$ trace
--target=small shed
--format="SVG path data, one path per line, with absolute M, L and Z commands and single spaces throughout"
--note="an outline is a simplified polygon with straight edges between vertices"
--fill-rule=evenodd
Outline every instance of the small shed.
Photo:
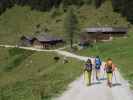
M 92 28 L 87 28 L 82 31 L 81 38 L 81 39 L 85 38 L 83 39 L 89 40 L 94 42 L 95 40 L 95 42 L 98 41 L 110 40 L 114 37 L 123 37 L 127 36 L 128 30 L 127 28 L 123 27 L 90 27 Z

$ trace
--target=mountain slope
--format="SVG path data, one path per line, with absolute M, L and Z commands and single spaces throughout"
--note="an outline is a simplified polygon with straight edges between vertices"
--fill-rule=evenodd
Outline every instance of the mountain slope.
M 35 10 L 31 10 L 30 7 L 26 6 L 22 7 L 18 6 L 16 6 L 8 10 L 0 16 L 0 43 L 10 44 L 14 44 L 18 43 L 19 40 L 22 35 L 26 35 L 39 34 L 36 32 L 42 32 L 46 30 L 48 31 L 48 33 L 64 36 L 65 35 L 64 30 L 64 26 L 63 28 L 64 22 L 64 18 L 66 13 L 62 12 L 62 9 L 60 8 L 57 9 L 57 8 L 52 9 L 50 12 L 40 12 Z M 130 25 L 126 20 L 125 18 L 121 17 L 121 15 L 117 13 L 114 13 L 111 5 L 111 1 L 107 1 L 98 9 L 91 5 L 90 6 L 86 5 L 81 6 L 80 8 L 75 6 L 75 12 L 77 15 L 79 19 L 79 23 L 81 30 L 84 28 L 91 26 L 125 26 L 129 27 Z M 39 25 L 40 26 L 39 28 L 35 27 Z

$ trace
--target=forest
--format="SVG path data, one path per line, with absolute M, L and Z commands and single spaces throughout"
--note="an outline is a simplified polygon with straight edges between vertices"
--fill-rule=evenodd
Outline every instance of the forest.
M 54 7 L 56 7 L 56 8 L 62 5 L 62 9 L 63 8 L 65 12 L 68 6 L 69 7 L 71 5 L 81 6 L 85 4 L 88 5 L 93 5 L 97 8 L 99 8 L 105 0 L 0 0 L 0 14 L 1 14 L 8 9 L 14 6 L 14 5 L 18 5 L 23 6 L 27 5 L 31 7 L 31 11 L 32 10 L 47 11 Z M 127 20 L 131 22 L 132 24 L 133 22 L 133 0 L 111 0 L 112 2 L 112 4 L 114 11 L 121 13 L 121 15 L 127 17 Z

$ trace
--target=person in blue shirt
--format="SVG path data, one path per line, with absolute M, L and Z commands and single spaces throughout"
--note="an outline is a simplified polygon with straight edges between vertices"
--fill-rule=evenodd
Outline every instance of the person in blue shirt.
M 95 61 L 95 65 L 96 75 L 96 79 L 99 80 L 100 75 L 100 71 L 101 65 L 101 63 L 102 65 L 101 60 L 99 56 L 96 56 Z

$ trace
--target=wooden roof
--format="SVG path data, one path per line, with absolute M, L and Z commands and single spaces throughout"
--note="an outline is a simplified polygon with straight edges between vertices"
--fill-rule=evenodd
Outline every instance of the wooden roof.
M 124 27 L 90 27 L 92 28 L 87 28 L 82 31 L 85 32 L 91 33 L 100 32 L 113 32 L 111 33 L 116 32 L 122 32 L 127 33 L 128 29 Z
M 54 41 L 58 41 L 63 39 L 59 37 L 46 34 L 42 34 L 40 35 L 36 37 L 35 37 L 38 41 L 43 42 Z
M 27 36 L 23 36 L 22 35 L 21 40 L 24 39 L 26 39 L 30 41 L 39 40 L 37 41 L 44 42 L 57 41 L 63 40 L 61 37 L 57 36 L 55 36 L 44 33 L 45 34 L 39 34 L 41 35 L 31 37 Z

